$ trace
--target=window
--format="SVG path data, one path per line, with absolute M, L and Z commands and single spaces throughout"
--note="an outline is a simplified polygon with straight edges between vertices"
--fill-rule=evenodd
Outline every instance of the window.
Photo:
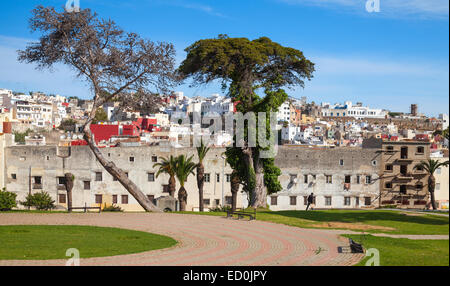
M 65 183 L 65 177 L 58 177 L 58 185 L 64 185 Z
M 148 182 L 154 182 L 155 180 L 155 174 L 153 173 L 148 173 Z
M 95 176 L 96 181 L 102 181 L 102 172 L 97 172 L 96 171 Z
M 385 165 L 385 170 L 389 172 L 392 172 L 393 170 L 393 165 L 392 164 L 389 164 Z
M 344 205 L 346 206 L 350 206 L 351 202 L 350 204 L 351 201 L 351 198 L 349 197 L 344 197 Z
M 293 183 L 296 181 L 297 177 L 297 175 L 295 174 L 290 174 L 290 182 Z
M 226 182 L 230 182 L 231 180 L 231 174 L 226 174 Z
M 102 195 L 95 195 L 95 203 L 98 204 L 102 204 Z
M 392 189 L 392 182 L 386 182 L 385 184 L 385 188 L 388 189 Z
M 117 204 L 118 200 L 118 199 L 117 195 L 113 195 L 112 198 L 112 202 L 113 204 Z
M 342 159 L 339 160 L 339 165 L 342 166 L 344 166 L 344 160 Z
M 436 169 L 436 174 L 441 174 L 441 168 L 437 168 L 439 169 Z
M 210 204 L 210 199 L 204 199 L 203 202 L 204 205 L 209 206 Z
M 169 193 L 169 185 L 163 185 L 163 193 Z
M 297 197 L 295 196 L 291 196 L 290 199 L 290 205 L 294 206 L 297 205 Z
M 417 183 L 416 186 L 415 185 L 417 191 L 421 191 L 423 187 L 423 184 L 421 183 Z
M 366 182 L 365 180 L 366 184 L 371 184 L 372 182 L 371 176 L 369 175 L 367 176 L 366 177 Z
M 155 162 L 153 163 L 157 162 L 157 156 L 152 156 L 152 162 Z
M 375 160 L 372 161 L 372 166 L 377 166 L 377 161 Z
M 304 205 L 307 205 L 308 203 L 307 199 L 308 197 L 309 196 L 305 196 L 303 197 L 304 201 Z
M 355 197 L 355 205 L 358 206 L 359 206 L 359 200 L 360 198 L 359 197 Z
M 400 188 L 400 193 L 403 194 L 407 194 L 407 186 L 405 185 L 401 185 Z
M 271 205 L 277 205 L 277 197 L 276 196 L 272 196 L 271 199 Z
M 216 182 L 220 182 L 220 174 L 216 174 Z
M 204 181 L 206 182 L 210 182 L 210 174 L 208 173 L 206 174 L 204 174 Z
M 34 184 L 42 184 L 42 177 L 40 176 L 35 176 L 34 179 Z
M 351 183 L 351 176 L 350 175 L 346 175 L 345 178 L 345 183 L 347 184 Z
M 84 190 L 90 190 L 91 189 L 90 185 L 90 181 L 85 181 L 83 182 L 84 188 Z
M 394 149 L 394 147 L 392 146 L 387 146 L 387 148 L 386 148 L 388 153 L 393 153 Z
M 327 206 L 331 206 L 332 204 L 332 197 L 330 196 L 326 196 L 325 199 L 325 205 Z
M 128 204 L 128 195 L 123 195 L 122 194 L 121 199 L 122 204 Z
M 225 201 L 227 205 L 231 205 L 232 203 L 232 196 L 226 196 L 225 199 Z
M 135 160 L 135 158 L 133 157 L 129 157 L 129 161 L 132 162 L 136 161 Z
M 370 206 L 371 204 L 371 197 L 366 197 L 364 198 L 365 206 Z
M 220 200 L 219 199 L 215 199 L 215 205 L 218 206 L 220 205 Z
M 64 194 L 59 194 L 58 199 L 59 199 L 59 203 L 64 204 L 66 203 L 66 195 Z
M 362 176 L 358 175 L 356 177 L 356 183 L 359 184 L 361 183 L 361 177 Z
M 440 190 L 440 183 L 436 183 L 435 186 L 435 190 Z
M 420 147 L 416 147 L 418 148 L 416 149 L 418 154 L 424 154 L 425 149 L 424 148 L 423 146 L 418 146 Z
M 404 176 L 406 176 L 407 175 L 408 167 L 407 165 L 401 165 L 400 168 L 400 173 Z
M 147 197 L 153 204 L 157 204 L 156 203 L 154 195 L 147 195 Z
M 308 182 L 308 175 L 304 175 L 304 183 L 307 184 Z
M 401 159 L 408 159 L 408 147 L 402 147 L 401 150 Z
M 326 175 L 326 183 L 328 184 L 332 184 L 332 176 L 330 175 Z
M 18 179 L 17 178 L 17 175 L 15 174 L 11 174 L 11 178 L 14 180 Z

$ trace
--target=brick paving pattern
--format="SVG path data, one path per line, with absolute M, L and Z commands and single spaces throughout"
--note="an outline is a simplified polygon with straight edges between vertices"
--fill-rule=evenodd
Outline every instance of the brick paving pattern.
M 64 214 L 20 214 L 0 214 L 0 225 L 22 225 L 26 224 L 43 225 L 87 225 L 131 229 L 170 236 L 178 241 L 177 245 L 171 248 L 133 254 L 107 257 L 83 259 L 81 251 L 81 266 L 106 266 L 110 265 L 119 266 L 125 265 L 148 266 L 152 265 L 159 266 L 262 266 L 339 265 L 353 265 L 357 263 L 363 258 L 364 254 L 338 253 L 338 246 L 348 246 L 348 241 L 335 232 L 330 230 L 306 229 L 259 221 L 241 221 L 219 217 L 192 215 L 140 213 Z M 0 259 L 0 265 L 51 265 L 64 266 L 67 260 L 26 261 L 22 260 L 8 261 Z

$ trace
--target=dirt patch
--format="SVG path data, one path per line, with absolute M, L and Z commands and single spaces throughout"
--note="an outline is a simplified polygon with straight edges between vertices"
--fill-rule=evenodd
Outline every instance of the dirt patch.
M 413 213 L 403 212 L 405 213 L 401 213 L 401 214 L 409 216 L 424 216 L 427 214 L 417 213 Z
M 325 222 L 327 223 L 316 224 L 310 225 L 314 227 L 327 228 L 341 228 L 346 229 L 365 230 L 395 230 L 395 228 L 382 226 L 377 226 L 358 223 L 354 223 L 336 222 Z

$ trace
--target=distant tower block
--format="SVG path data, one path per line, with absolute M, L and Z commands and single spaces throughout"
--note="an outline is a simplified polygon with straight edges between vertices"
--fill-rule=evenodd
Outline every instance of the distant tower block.
M 417 116 L 418 114 L 418 105 L 416 104 L 411 104 L 411 115 L 413 116 Z

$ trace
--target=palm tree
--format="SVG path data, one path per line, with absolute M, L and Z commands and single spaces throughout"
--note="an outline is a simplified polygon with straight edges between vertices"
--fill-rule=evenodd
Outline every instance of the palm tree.
M 436 181 L 434 176 L 434 172 L 441 167 L 449 165 L 449 161 L 441 162 L 431 159 L 426 160 L 428 161 L 423 161 L 416 165 L 415 165 L 414 169 L 422 168 L 423 169 L 427 172 L 429 176 L 428 179 L 428 190 L 430 194 L 433 210 L 436 210 L 435 198 L 434 194 Z
M 193 161 L 192 163 L 193 156 L 192 156 L 188 158 L 187 159 L 185 155 L 181 155 L 176 158 L 176 167 L 175 172 L 178 179 L 180 183 L 180 188 L 178 192 L 178 199 L 180 203 L 180 211 L 185 211 L 186 209 L 187 197 L 187 192 L 185 188 L 184 187 L 185 182 L 187 181 L 188 177 L 190 174 L 195 175 L 194 172 L 193 172 L 197 165 Z
M 158 167 L 159 167 L 159 169 L 156 174 L 156 178 L 157 177 L 162 173 L 168 174 L 169 176 L 168 189 L 169 187 L 169 195 L 173 198 L 176 190 L 176 182 L 175 178 L 176 174 L 176 167 L 177 159 L 171 155 L 169 158 L 161 158 L 162 162 L 161 163 L 157 163 L 153 165 L 153 168 Z
M 203 161 L 210 149 L 210 148 L 205 145 L 204 144 L 202 139 L 201 142 L 200 146 L 196 148 L 199 160 L 199 162 L 197 165 L 197 184 L 199 191 L 199 211 L 202 212 L 204 211 L 203 200 L 203 196 L 204 176 L 204 168 Z
M 237 194 L 239 190 L 240 182 L 240 180 L 239 175 L 237 171 L 233 170 L 232 174 L 231 175 L 231 181 L 230 179 L 232 198 L 232 211 L 236 211 Z

